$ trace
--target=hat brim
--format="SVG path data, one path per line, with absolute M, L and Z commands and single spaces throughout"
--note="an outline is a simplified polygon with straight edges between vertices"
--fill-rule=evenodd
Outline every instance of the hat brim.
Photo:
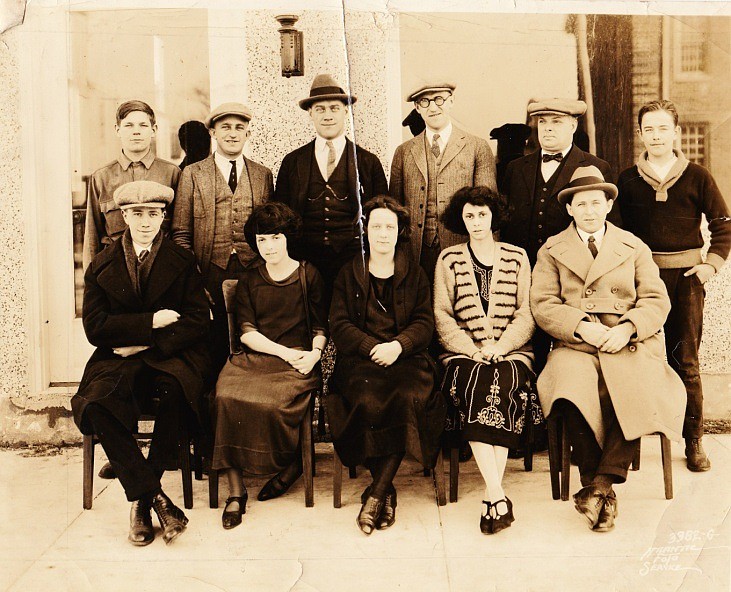
M 330 94 L 325 94 L 312 97 L 308 97 L 299 101 L 300 108 L 307 111 L 311 105 L 317 102 L 336 100 L 342 101 L 344 104 L 349 105 L 353 104 L 357 101 L 357 97 L 341 93 L 334 93 Z
M 139 203 L 127 204 L 119 206 L 120 210 L 123 210 L 135 208 L 154 208 L 159 209 L 166 208 L 168 204 L 165 202 L 148 202 L 144 203 Z
M 572 117 L 577 118 L 581 116 L 581 114 L 575 114 L 554 110 L 539 110 L 531 113 L 530 112 L 530 116 L 553 115 Z
M 251 122 L 251 116 L 240 112 L 236 112 L 230 111 L 217 114 L 213 117 L 207 117 L 205 121 L 206 127 L 210 128 L 220 119 L 227 116 L 235 116 L 240 118 L 246 122 Z
M 412 93 L 406 97 L 406 102 L 415 102 L 420 97 L 425 94 L 439 92 L 449 92 L 451 96 L 456 89 L 445 86 L 443 87 L 432 87 L 419 90 Z
M 608 199 L 615 200 L 618 195 L 618 189 L 614 184 L 608 183 L 593 183 L 591 184 L 583 185 L 567 188 L 559 192 L 556 199 L 563 205 L 565 205 L 570 197 L 577 193 L 586 191 L 599 190 L 604 192 Z

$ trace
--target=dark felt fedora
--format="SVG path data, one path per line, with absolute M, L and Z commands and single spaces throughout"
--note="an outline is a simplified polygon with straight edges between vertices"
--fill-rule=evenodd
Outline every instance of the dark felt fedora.
M 303 110 L 307 110 L 314 103 L 318 101 L 339 100 L 346 104 L 352 104 L 357 101 L 357 97 L 348 94 L 338 84 L 330 74 L 319 74 L 314 79 L 311 87 L 309 97 L 303 99 L 299 101 L 299 105 Z

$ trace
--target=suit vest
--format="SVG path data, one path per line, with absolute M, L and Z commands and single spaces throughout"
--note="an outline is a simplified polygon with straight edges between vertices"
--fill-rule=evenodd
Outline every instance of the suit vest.
M 246 242 L 243 229 L 253 209 L 253 193 L 245 160 L 241 177 L 238 182 L 235 193 L 231 192 L 230 188 L 215 164 L 215 220 L 214 235 L 211 259 L 211 263 L 222 269 L 226 269 L 231 255 L 235 251 L 240 262 L 245 266 L 257 256 Z
M 438 159 L 433 154 L 425 133 L 424 138 L 427 163 L 427 199 L 422 244 L 429 246 L 433 245 L 439 234 L 437 193 L 438 185 L 438 174 L 444 151 L 441 151 Z

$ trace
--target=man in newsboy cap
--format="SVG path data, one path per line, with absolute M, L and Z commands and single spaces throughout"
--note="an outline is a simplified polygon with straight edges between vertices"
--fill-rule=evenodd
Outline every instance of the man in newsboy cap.
M 287 204 L 303 218 L 302 238 L 292 247 L 295 258 L 308 260 L 316 266 L 325 283 L 325 302 L 329 305 L 336 276 L 341 266 L 362 250 L 360 216 L 361 206 L 374 196 L 387 193 L 387 184 L 382 165 L 377 156 L 355 144 L 344 135 L 350 108 L 358 98 L 347 92 L 328 74 L 319 74 L 314 79 L 308 96 L 299 101 L 299 106 L 308 113 L 315 131 L 315 139 L 284 156 L 277 178 L 275 199 Z
M 236 278 L 248 268 L 261 262 L 246 242 L 243 229 L 253 208 L 269 200 L 273 192 L 273 174 L 268 168 L 245 157 L 242 152 L 250 134 L 249 126 L 253 115 L 248 107 L 240 103 L 230 102 L 221 105 L 211 111 L 204 122 L 216 144 L 215 152 L 203 160 L 190 165 L 183 170 L 176 195 L 172 234 L 173 241 L 193 252 L 204 279 L 210 299 L 213 318 L 212 329 L 212 341 L 215 373 L 222 368 L 229 353 L 227 320 L 222 290 L 223 280 Z
M 436 261 L 441 250 L 464 241 L 464 237 L 452 233 L 443 226 L 440 217 L 451 197 L 457 190 L 467 186 L 486 186 L 496 190 L 495 161 L 487 141 L 463 131 L 452 124 L 451 112 L 454 104 L 455 84 L 449 81 L 431 80 L 414 88 L 406 97 L 406 103 L 412 103 L 426 125 L 426 130 L 396 148 L 391 167 L 389 191 L 391 195 L 405 205 L 410 212 L 413 227 L 410 240 L 412 255 L 421 265 L 432 282 Z
M 578 125 L 578 119 L 587 111 L 585 101 L 563 98 L 550 98 L 533 101 L 528 106 L 528 114 L 536 120 L 540 149 L 528 155 L 510 162 L 506 170 L 501 189 L 506 196 L 511 210 L 511 216 L 501 232 L 501 240 L 526 249 L 531 265 L 535 264 L 537 252 L 548 238 L 566 229 L 572 220 L 565 207 L 558 201 L 557 196 L 569 183 L 577 168 L 593 166 L 599 170 L 604 178 L 611 182 L 612 176 L 609 164 L 593 155 L 585 152 L 573 144 L 573 137 Z M 538 328 L 532 337 L 535 357 L 535 370 L 538 374 L 543 367 L 550 347 L 550 337 Z M 617 207 L 610 214 L 610 221 L 618 224 Z
M 162 491 L 160 479 L 164 471 L 178 468 L 181 445 L 187 450 L 188 442 L 180 442 L 181 435 L 195 428 L 198 403 L 204 389 L 204 376 L 211 370 L 207 345 L 209 310 L 202 281 L 192 254 L 162 235 L 161 228 L 167 207 L 173 200 L 174 193 L 171 188 L 153 181 L 134 181 L 121 186 L 114 192 L 113 198 L 127 226 L 121 238 L 96 255 L 86 269 L 83 305 L 83 325 L 88 340 L 96 349 L 87 364 L 77 392 L 71 402 L 76 424 L 84 434 L 96 434 L 132 506 L 128 540 L 135 546 L 149 545 L 154 539 L 151 510 L 157 514 L 165 542 L 170 543 L 186 529 L 187 517 Z M 143 456 L 133 435 L 140 413 L 155 413 L 154 430 L 147 459 Z

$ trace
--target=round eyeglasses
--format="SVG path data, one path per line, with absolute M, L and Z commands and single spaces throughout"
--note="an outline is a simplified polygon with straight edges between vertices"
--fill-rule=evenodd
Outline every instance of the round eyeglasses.
M 436 106 L 442 106 L 451 95 L 446 96 L 448 97 L 437 96 L 431 99 L 423 97 L 414 102 L 420 106 L 425 109 L 429 107 L 431 102 L 434 102 Z

